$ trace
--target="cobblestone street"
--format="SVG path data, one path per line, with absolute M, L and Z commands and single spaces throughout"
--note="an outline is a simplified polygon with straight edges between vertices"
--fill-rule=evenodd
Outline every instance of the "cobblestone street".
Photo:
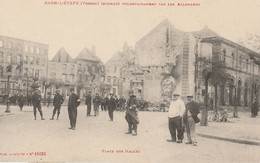
M 80 106 L 78 110 L 78 115 L 77 130 L 68 130 L 69 124 L 66 105 L 62 107 L 60 120 L 50 120 L 52 112 L 52 108 L 43 107 L 44 121 L 40 120 L 39 115 L 36 122 L 33 117 L 32 107 L 25 107 L 23 112 L 18 111 L 18 107 L 11 106 L 12 114 L 4 114 L 5 107 L 0 105 L 0 124 L 1 132 L 0 137 L 1 141 L 0 154 L 0 161 L 73 161 L 96 162 L 145 162 L 149 163 L 188 162 L 259 162 L 260 156 L 254 153 L 259 150 L 259 146 L 246 145 L 206 138 L 198 137 L 198 147 L 184 144 L 171 143 L 165 142 L 169 135 L 168 128 L 167 113 L 157 112 L 139 112 L 139 117 L 141 122 L 138 128 L 138 136 L 126 135 L 127 125 L 125 121 L 123 112 L 114 112 L 115 120 L 114 122 L 109 121 L 108 112 L 100 112 L 100 116 L 94 117 L 86 118 L 86 106 Z M 46 153 L 45 157 L 40 155 Z M 39 152 L 37 157 L 35 152 Z M 26 155 L 21 156 L 22 152 Z

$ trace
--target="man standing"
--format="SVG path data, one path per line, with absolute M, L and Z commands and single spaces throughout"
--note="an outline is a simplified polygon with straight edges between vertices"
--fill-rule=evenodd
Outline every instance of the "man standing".
M 56 91 L 56 95 L 54 97 L 53 104 L 54 108 L 52 118 L 49 120 L 54 120 L 54 116 L 55 116 L 57 110 L 57 120 L 58 120 L 60 113 L 61 106 L 64 101 L 63 97 L 60 95 L 60 91 L 58 88 Z
M 87 106 L 87 116 L 90 116 L 91 112 L 91 93 L 90 91 L 86 97 L 86 99 L 85 103 Z
M 255 98 L 251 107 L 251 117 L 254 118 L 257 116 L 258 116 L 259 107 L 257 102 Z
M 24 104 L 24 97 L 22 92 L 21 90 L 18 96 L 18 99 L 17 99 L 19 107 L 20 107 L 20 110 L 21 112 Z
M 200 122 L 199 118 L 197 116 L 199 113 L 200 112 L 198 102 L 197 104 L 194 100 L 193 102 L 193 97 L 194 96 L 191 95 L 187 96 L 188 100 L 188 102 L 186 105 L 186 108 L 185 113 L 183 119 L 186 129 L 186 131 L 188 141 L 184 143 L 189 144 L 193 144 L 195 146 L 197 145 L 196 136 L 196 123 Z
M 99 107 L 101 103 L 101 96 L 100 98 L 99 93 L 96 93 L 96 95 L 93 100 L 94 108 L 94 116 L 100 115 L 99 114 Z
M 40 114 L 41 118 L 41 120 L 46 120 L 43 118 L 43 114 L 41 108 L 41 94 L 40 90 L 36 90 L 33 95 L 32 98 L 32 100 L 34 115 L 36 121 L 36 116 L 37 112 L 36 108 L 37 108 Z
M 127 108 L 125 118 L 128 124 L 128 132 L 125 134 L 132 134 L 132 136 L 136 136 L 137 134 L 137 125 L 139 124 L 139 120 L 138 116 L 137 111 L 138 102 L 136 96 L 135 97 L 134 93 L 133 90 L 129 91 L 129 98 L 127 102 Z
M 177 131 L 177 135 L 178 139 L 177 143 L 182 143 L 183 137 L 182 119 L 183 116 L 185 111 L 185 105 L 183 101 L 179 98 L 180 95 L 176 93 L 174 95 L 173 93 L 173 98 L 171 102 L 169 107 L 169 111 L 168 115 L 169 119 L 168 123 L 169 129 L 171 135 L 171 139 L 166 140 L 169 142 L 176 142 L 176 129 Z
M 68 111 L 70 122 L 70 126 L 72 127 L 68 128 L 74 130 L 76 129 L 77 111 L 77 107 L 79 106 L 80 102 L 79 96 L 75 94 L 75 92 L 74 88 L 72 88 L 70 89 L 71 95 L 69 96 L 68 107 Z
M 113 111 L 116 109 L 117 105 L 116 101 L 114 97 L 113 93 L 110 93 L 110 96 L 108 108 L 108 113 L 111 121 L 113 121 Z
M 122 97 L 120 97 L 119 101 L 119 105 L 120 111 L 124 111 L 125 108 L 126 100 L 123 95 Z

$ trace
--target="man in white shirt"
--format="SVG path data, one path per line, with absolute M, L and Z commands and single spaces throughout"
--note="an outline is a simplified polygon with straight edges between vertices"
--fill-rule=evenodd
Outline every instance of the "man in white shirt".
M 177 143 L 182 143 L 183 137 L 182 119 L 186 109 L 185 106 L 184 102 L 179 98 L 180 95 L 176 93 L 172 95 L 174 96 L 173 97 L 169 107 L 169 111 L 168 115 L 169 119 L 169 130 L 171 135 L 171 139 L 166 140 L 169 142 L 176 142 L 176 129 L 177 131 L 177 136 L 178 140 Z

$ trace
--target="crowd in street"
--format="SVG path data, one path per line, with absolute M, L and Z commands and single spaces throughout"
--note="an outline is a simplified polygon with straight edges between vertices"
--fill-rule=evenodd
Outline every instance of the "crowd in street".
M 184 133 L 186 133 L 186 144 L 192 144 L 195 146 L 197 145 L 196 134 L 196 123 L 200 122 L 198 115 L 200 112 L 200 104 L 194 101 L 192 95 L 187 95 L 188 102 L 185 104 L 180 97 L 180 94 L 176 93 L 172 93 L 172 98 L 170 104 L 168 108 L 168 126 L 171 139 L 167 139 L 167 142 L 173 142 L 182 143 L 184 139 Z M 123 96 L 119 98 L 112 93 L 106 96 L 101 96 L 97 91 L 93 97 L 91 90 L 85 96 L 86 114 L 86 118 L 93 116 L 99 116 L 99 110 L 108 112 L 108 116 L 111 122 L 115 121 L 113 115 L 115 110 L 121 111 L 125 111 L 125 119 L 128 125 L 128 130 L 125 134 L 130 134 L 137 137 L 137 127 L 139 123 L 138 112 L 139 104 L 137 99 L 134 94 L 133 90 L 130 90 L 127 100 Z M 77 109 L 81 102 L 80 98 L 75 92 L 74 88 L 71 88 L 68 103 L 68 113 L 69 117 L 70 125 L 69 129 L 76 130 L 77 114 Z M 54 119 L 57 112 L 57 121 L 59 118 L 61 106 L 64 102 L 64 97 L 60 94 L 60 90 L 58 88 L 52 102 L 49 94 L 47 100 L 47 106 L 49 107 L 50 103 L 53 102 L 53 112 L 52 116 L 50 120 L 54 120 Z M 37 109 L 40 115 L 41 120 L 45 120 L 43 114 L 41 107 L 41 103 L 42 99 L 40 90 L 34 90 L 31 97 L 31 103 L 33 107 L 33 112 L 35 121 L 37 118 Z M 22 92 L 21 92 L 16 95 L 18 105 L 19 105 L 21 111 L 22 111 L 24 103 L 28 102 L 24 96 Z M 259 107 L 255 99 L 251 109 L 252 117 L 258 116 Z M 94 112 L 94 115 L 91 115 L 91 112 Z

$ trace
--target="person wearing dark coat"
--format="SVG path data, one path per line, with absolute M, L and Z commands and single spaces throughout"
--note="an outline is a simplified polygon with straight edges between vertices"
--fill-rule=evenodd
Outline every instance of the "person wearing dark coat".
M 188 102 L 185 107 L 186 109 L 183 117 L 183 121 L 186 129 L 186 133 L 188 141 L 184 143 L 189 144 L 193 144 L 195 146 L 197 145 L 196 134 L 196 123 L 200 122 L 198 115 L 200 112 L 199 108 L 199 104 L 197 102 L 193 101 L 193 97 L 194 96 L 191 95 L 187 96 L 188 100 Z
M 115 99 L 113 93 L 110 93 L 110 97 L 108 107 L 108 113 L 111 121 L 113 121 L 113 113 L 117 106 L 116 100 Z
M 108 94 L 105 98 L 105 111 L 108 110 L 109 104 L 109 99 Z
M 54 120 L 54 116 L 55 116 L 57 110 L 57 120 L 58 120 L 60 113 L 61 106 L 64 101 L 64 99 L 62 95 L 60 95 L 60 90 L 57 90 L 56 93 L 55 97 L 54 95 L 53 105 L 54 107 L 52 117 L 50 120 Z
M 94 116 L 100 115 L 99 114 L 99 107 L 101 103 L 101 96 L 100 98 L 99 93 L 96 93 L 96 95 L 93 100 L 94 108 Z
M 41 117 L 41 120 L 45 120 L 43 117 L 43 115 L 41 107 L 41 95 L 40 90 L 37 90 L 37 92 L 36 90 L 32 96 L 32 100 L 34 115 L 36 121 L 36 117 L 37 111 L 36 109 L 38 109 L 39 112 Z
M 32 104 L 32 96 L 30 92 L 27 97 L 28 106 L 31 106 Z
M 102 96 L 101 103 L 101 109 L 102 111 L 106 111 L 106 107 L 105 109 L 106 105 L 106 99 L 103 97 Z
M 91 93 L 90 91 L 86 97 L 86 99 L 85 103 L 87 106 L 87 115 L 85 116 L 90 116 L 91 112 L 91 102 L 92 96 L 91 98 Z
M 258 116 L 259 107 L 257 102 L 255 98 L 251 108 L 251 117 L 254 118 L 257 116 Z
M 70 124 L 71 127 L 69 129 L 75 130 L 76 128 L 77 112 L 77 108 L 80 104 L 80 100 L 78 95 L 75 94 L 75 92 L 74 88 L 72 88 L 70 89 L 71 95 L 69 96 L 68 107 L 68 112 L 69 116 Z
M 120 96 L 119 103 L 119 107 L 122 112 L 125 108 L 126 100 L 123 95 L 121 98 Z
M 20 110 L 21 112 L 24 104 L 24 97 L 21 91 L 17 98 L 18 104 L 20 108 Z
M 129 98 L 127 102 L 127 108 L 125 118 L 128 124 L 128 132 L 125 134 L 132 134 L 134 136 L 138 135 L 137 134 L 137 125 L 139 124 L 139 120 L 137 112 L 138 101 L 135 95 L 134 95 L 132 90 L 130 91 L 129 92 Z

